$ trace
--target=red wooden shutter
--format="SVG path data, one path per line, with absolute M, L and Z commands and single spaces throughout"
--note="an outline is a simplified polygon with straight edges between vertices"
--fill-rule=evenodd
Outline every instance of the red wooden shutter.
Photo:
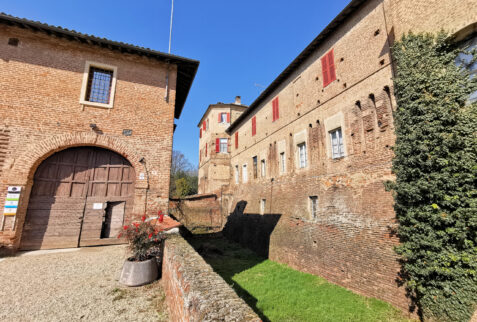
M 238 149 L 238 132 L 236 132 L 235 135 L 235 148 Z
M 328 54 L 328 58 L 329 82 L 330 83 L 336 80 L 336 76 L 334 62 L 334 53 L 333 48 Z
M 200 138 L 202 138 L 202 129 L 200 129 Z
M 277 96 L 272 102 L 273 110 L 273 121 L 279 119 L 279 101 Z
M 256 117 L 255 115 L 252 119 L 252 136 L 256 135 Z
M 206 142 L 205 151 L 205 157 L 207 157 L 208 148 L 208 144 Z
M 221 123 L 221 117 L 222 113 L 219 113 L 218 116 L 218 123 Z
M 216 152 L 217 154 L 220 150 L 220 139 L 218 138 L 216 138 L 216 150 L 215 148 Z
M 326 54 L 325 56 L 321 58 L 322 69 L 323 81 L 323 87 L 326 87 L 329 83 L 328 65 L 328 58 Z
M 231 151 L 231 139 L 230 141 L 227 137 L 227 152 L 230 153 Z
M 203 129 L 205 132 L 206 128 L 206 123 L 207 122 L 203 121 Z
M 227 123 L 230 123 L 230 113 L 227 113 Z

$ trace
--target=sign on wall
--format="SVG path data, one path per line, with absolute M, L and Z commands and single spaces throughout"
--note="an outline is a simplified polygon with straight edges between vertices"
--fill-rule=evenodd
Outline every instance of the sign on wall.
M 3 214 L 5 216 L 12 216 L 16 215 L 18 207 L 18 205 L 20 197 L 21 187 L 19 186 L 9 186 L 8 189 L 5 202 Z

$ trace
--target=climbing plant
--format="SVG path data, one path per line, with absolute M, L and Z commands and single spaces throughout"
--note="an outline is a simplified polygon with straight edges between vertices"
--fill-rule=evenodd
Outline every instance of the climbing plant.
M 387 184 L 393 190 L 395 201 L 395 211 L 399 223 L 398 234 L 401 244 L 395 249 L 402 259 L 401 278 L 414 302 L 418 306 L 421 319 L 436 321 L 468 321 L 477 307 L 477 120 L 477 103 L 469 103 L 469 95 L 477 89 L 477 80 L 471 78 L 463 65 L 456 64 L 456 58 L 462 50 L 443 32 L 437 35 L 423 34 L 407 34 L 393 46 L 393 55 L 396 63 L 395 88 L 397 107 L 395 114 L 396 142 L 394 149 L 395 155 L 392 168 L 397 180 Z

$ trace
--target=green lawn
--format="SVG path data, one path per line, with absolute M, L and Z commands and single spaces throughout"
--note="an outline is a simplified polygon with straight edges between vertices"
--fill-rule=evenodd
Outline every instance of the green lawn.
M 389 304 L 373 298 L 368 298 L 355 294 L 344 288 L 330 283 L 319 277 L 294 270 L 287 266 L 264 259 L 235 243 L 222 239 L 192 238 L 190 242 L 213 268 L 219 274 L 234 288 L 238 295 L 246 301 L 264 321 L 403 321 L 407 321 L 400 312 Z

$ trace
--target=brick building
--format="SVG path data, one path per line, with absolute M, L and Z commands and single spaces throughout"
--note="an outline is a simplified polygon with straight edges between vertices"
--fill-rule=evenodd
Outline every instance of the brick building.
M 230 216 L 224 232 L 232 238 L 254 248 L 265 246 L 265 253 L 273 260 L 284 263 L 303 271 L 319 275 L 359 293 L 383 299 L 405 310 L 408 306 L 404 288 L 397 285 L 396 280 L 400 268 L 393 247 L 399 243 L 392 230 L 396 226 L 392 195 L 385 191 L 383 182 L 394 179 L 391 172 L 392 148 L 394 141 L 393 111 L 396 107 L 393 91 L 393 68 L 390 47 L 395 39 L 408 32 L 437 32 L 443 29 L 457 36 L 456 41 L 466 40 L 475 45 L 477 20 L 477 2 L 473 0 L 353 0 L 299 55 L 226 130 L 230 137 L 229 151 L 222 158 L 231 164 L 221 164 L 224 169 L 229 167 L 229 186 L 222 198 Z M 201 176 L 201 193 L 215 192 L 217 187 L 206 182 L 212 178 L 210 174 Z M 226 179 L 222 174 L 220 184 L 226 184 Z M 207 137 L 207 142 L 214 144 L 213 138 Z M 209 153 L 216 150 L 215 146 L 209 147 Z M 202 159 L 201 165 L 209 159 Z M 204 148 L 202 138 L 200 148 Z
M 83 34 L 44 24 L 0 14 L 0 155 L 0 249 L 25 249 L 75 247 L 82 245 L 117 243 L 116 235 L 122 224 L 134 215 L 155 214 L 158 209 L 166 210 L 168 206 L 170 169 L 174 123 L 174 118 L 179 118 L 199 63 L 193 60 Z
M 220 103 L 210 105 L 199 122 L 198 126 L 199 130 L 199 162 L 198 177 L 199 181 L 198 190 L 199 194 L 215 192 L 219 192 L 223 186 L 229 184 L 230 170 L 230 163 L 231 141 L 230 136 L 226 131 L 229 126 L 240 116 L 247 107 L 241 104 L 241 97 L 237 96 L 234 103 Z

